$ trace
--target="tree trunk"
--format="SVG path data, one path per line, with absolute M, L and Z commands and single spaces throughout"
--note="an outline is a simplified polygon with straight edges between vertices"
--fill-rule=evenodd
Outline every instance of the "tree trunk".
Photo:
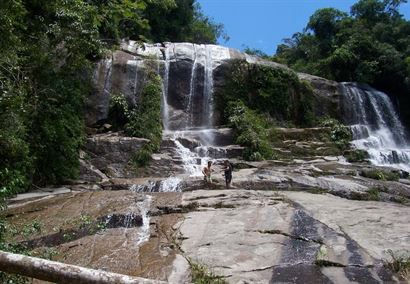
M 165 283 L 165 282 L 134 277 L 98 270 L 90 269 L 37 258 L 0 251 L 0 271 L 6 272 L 51 282 L 66 283 L 73 283 L 80 284 L 87 283 L 110 284 L 114 283 L 135 284 L 144 284 Z

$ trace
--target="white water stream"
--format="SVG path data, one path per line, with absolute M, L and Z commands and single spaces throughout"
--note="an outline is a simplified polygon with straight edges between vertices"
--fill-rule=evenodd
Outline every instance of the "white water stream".
M 137 206 L 139 209 L 142 217 L 143 225 L 139 228 L 137 246 L 149 240 L 150 236 L 150 220 L 149 211 L 151 203 L 152 197 L 149 195 L 145 195 L 143 200 L 138 202 L 137 201 Z
M 164 59 L 165 65 L 164 69 L 163 82 L 163 86 L 162 91 L 163 89 L 162 96 L 162 114 L 164 130 L 168 130 L 169 126 L 169 107 L 167 99 L 168 99 L 169 78 L 170 61 L 169 56 L 169 49 L 168 45 L 165 49 L 164 54 Z
M 197 58 L 198 60 L 196 45 L 194 45 L 194 57 L 191 72 L 190 87 L 190 91 L 189 93 L 187 107 L 186 112 L 189 114 L 188 125 L 192 125 L 193 121 L 193 110 L 192 112 L 193 106 L 193 98 L 195 95 L 195 84 L 197 65 Z

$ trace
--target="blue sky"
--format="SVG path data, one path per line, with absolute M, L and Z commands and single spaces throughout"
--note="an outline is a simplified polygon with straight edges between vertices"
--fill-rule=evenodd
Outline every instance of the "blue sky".
M 319 8 L 332 7 L 348 12 L 353 4 L 357 2 L 352 0 L 196 0 L 200 3 L 205 14 L 211 17 L 217 22 L 223 23 L 230 39 L 227 43 L 219 42 L 223 45 L 239 49 L 243 49 L 243 45 L 262 50 L 268 54 L 273 54 L 276 50 L 276 46 L 281 43 L 282 39 L 289 37 L 294 33 L 302 30 L 306 25 L 310 16 Z M 410 19 L 410 3 L 402 5 L 400 11 L 408 19 Z

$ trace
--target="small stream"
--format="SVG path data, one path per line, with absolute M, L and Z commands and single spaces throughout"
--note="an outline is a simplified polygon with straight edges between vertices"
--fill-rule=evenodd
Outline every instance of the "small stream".
M 142 218 L 143 224 L 140 228 L 140 230 L 138 234 L 138 238 L 137 245 L 139 245 L 149 240 L 150 236 L 150 221 L 149 210 L 151 205 L 152 197 L 153 196 L 148 195 L 144 195 L 144 199 L 142 201 L 138 201 L 137 203 L 137 207 L 139 208 Z

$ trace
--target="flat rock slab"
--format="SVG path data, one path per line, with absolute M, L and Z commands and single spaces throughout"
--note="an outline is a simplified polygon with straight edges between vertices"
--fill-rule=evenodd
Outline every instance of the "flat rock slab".
M 301 206 L 314 218 L 331 228 L 337 232 L 346 234 L 353 239 L 374 258 L 379 260 L 389 258 L 386 253 L 388 249 L 398 252 L 408 250 L 410 246 L 410 207 L 392 203 L 369 201 L 365 202 L 361 201 L 348 200 L 327 194 L 325 195 L 314 195 L 302 192 L 280 192 L 284 195 Z
M 198 191 L 183 193 L 183 203 L 187 206 L 193 202 L 197 203 L 197 209 L 185 215 L 185 219 L 180 225 L 182 243 L 181 248 L 187 256 L 196 262 L 204 264 L 217 274 L 224 276 L 229 283 L 339 283 L 355 281 L 362 283 L 381 283 L 385 281 L 394 281 L 393 277 L 383 266 L 378 255 L 371 254 L 357 243 L 355 234 L 350 235 L 337 226 L 329 226 L 309 214 L 309 212 L 292 200 L 294 196 L 270 191 L 218 190 Z M 334 214 L 334 209 L 331 205 L 323 208 L 321 212 L 324 216 Z M 373 232 L 367 230 L 360 235 L 359 241 L 366 237 L 372 238 Z M 305 193 L 312 200 L 322 196 Z M 381 250 L 384 246 L 383 241 L 375 245 Z M 394 236 L 408 233 L 397 231 Z
M 34 191 L 26 193 L 19 194 L 15 197 L 8 200 L 9 205 L 8 208 L 12 208 L 17 206 L 22 203 L 46 197 L 51 197 L 62 194 L 66 194 L 71 192 L 71 189 L 64 187 L 60 187 L 62 188 L 57 188 L 43 189 L 40 191 Z

